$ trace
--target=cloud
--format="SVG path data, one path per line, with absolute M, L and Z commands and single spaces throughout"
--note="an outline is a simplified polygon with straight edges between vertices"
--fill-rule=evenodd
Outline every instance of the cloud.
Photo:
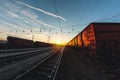
M 34 26 L 39 26 L 44 25 L 42 26 L 53 28 L 57 29 L 57 28 L 51 25 L 44 22 L 39 19 L 31 19 L 31 17 L 24 17 L 22 24 L 23 23 L 36 27 Z M 32 18 L 33 18 L 33 17 L 32 16 Z
M 6 12 L 12 16 L 12 17 L 16 18 L 23 19 L 23 18 L 12 12 L 8 11 Z
M 1 13 L 6 16 L 13 18 L 17 18 L 22 19 L 22 17 L 21 17 L 15 13 L 11 11 L 7 8 L 1 5 L 0 8 L 0 13 Z
M 20 13 L 24 14 L 25 16 L 27 16 L 27 17 L 25 17 L 21 15 L 21 16 L 12 11 L 10 11 L 7 8 L 3 7 L 2 8 L 0 7 L 0 10 L 1 10 L 0 12 L 3 11 L 4 13 L 3 14 L 0 14 L 1 17 L 6 18 L 8 16 L 9 17 L 9 20 L 7 19 L 7 21 L 11 21 L 12 19 L 11 18 L 15 18 L 17 20 L 18 19 L 22 21 L 21 23 L 22 23 L 22 25 L 26 26 L 23 28 L 27 27 L 31 25 L 31 26 L 35 26 L 35 24 L 38 24 L 36 26 L 40 26 L 40 25 L 46 26 L 51 28 L 55 28 L 55 27 L 53 27 L 52 25 L 50 25 L 40 20 L 40 19 L 38 20 L 38 16 L 36 15 L 32 12 L 31 11 L 27 11 L 27 10 L 25 11 L 25 10 L 21 11 Z M 16 27 L 15 25 L 12 25 L 13 27 Z M 21 27 L 19 26 L 18 28 Z M 25 25 L 25 24 L 27 24 Z M 13 21 L 14 22 L 14 21 Z M 20 23 L 20 22 L 19 22 Z M 25 24 L 24 23 L 25 23 Z M 20 25 L 20 24 L 19 24 Z
M 24 10 L 22 11 L 21 11 L 24 15 L 32 19 L 37 19 L 38 17 L 38 16 L 26 10 L 27 11 Z
M 47 26 L 48 27 L 57 29 L 57 28 L 51 25 L 44 22 L 37 18 L 40 18 L 32 12 L 30 11 L 25 10 L 27 11 L 24 10 L 20 12 L 22 13 L 26 16 L 28 17 L 24 17 L 24 21 L 27 25 L 28 24 L 34 23 L 32 25 L 38 24 L 37 25 L 37 26 L 44 25 L 42 26 Z
M 9 1 L 8 0 L 0 3 L 2 4 L 2 5 L 10 11 L 12 11 L 16 13 L 20 13 L 19 12 L 22 7 L 17 5 L 18 4 L 16 4 L 12 2 L 11 1 L 13 0 Z M 8 2 L 7 3 L 7 1 L 8 1 Z
M 46 23 L 40 20 L 34 20 L 35 23 L 39 24 L 50 27 L 51 28 L 56 28 L 54 27 L 53 26 Z
M 0 13 L 2 12 L 2 15 L 0 15 L 4 18 L 6 18 L 6 21 L 14 22 L 15 23 L 20 25 L 20 24 L 24 26 L 25 27 L 38 27 L 39 29 L 38 25 L 39 26 L 43 25 L 43 27 L 48 27 L 57 29 L 59 28 L 57 28 L 52 25 L 48 24 L 45 22 L 39 19 L 39 15 L 38 17 L 33 11 L 26 9 L 28 10 L 20 10 L 23 9 L 19 6 L 13 5 L 16 6 L 16 8 L 20 11 L 14 12 L 15 11 L 10 8 L 14 8 L 10 6 L 14 4 L 12 3 L 6 3 L 6 5 L 4 4 L 1 5 L 0 10 L 1 10 Z M 16 23 L 17 20 L 18 20 L 20 21 Z M 8 16 L 9 19 L 7 19 Z M 14 20 L 11 19 L 14 18 Z
M 41 18 L 35 13 L 30 9 L 29 8 L 25 9 L 23 9 L 24 7 L 20 5 L 13 3 L 9 1 L 9 2 L 0 3 L 0 20 L 1 28 L 0 32 L 3 28 L 3 30 L 7 30 L 8 31 L 3 34 L 8 35 L 18 36 L 20 37 L 23 36 L 25 38 L 27 38 L 27 36 L 31 38 L 31 36 L 34 34 L 35 35 L 39 34 L 37 35 L 39 35 L 38 38 L 39 36 L 38 40 L 36 35 L 36 39 L 36 40 L 47 41 L 47 38 L 49 38 L 45 36 L 47 36 L 51 33 L 49 33 L 51 27 L 53 30 L 53 28 L 57 30 L 58 29 L 60 28 L 55 28 L 57 27 L 53 25 L 45 22 L 41 20 Z M 34 30 L 31 32 L 29 31 Z M 16 7 L 16 8 L 13 7 L 17 6 Z M 22 31 L 24 30 L 25 32 Z M 12 4 L 12 8 L 11 6 Z M 17 12 L 16 10 L 17 8 Z M 40 30 L 41 28 L 41 32 Z
M 46 11 L 39 8 L 34 7 L 30 5 L 26 4 L 22 2 L 16 1 L 16 3 L 26 6 L 33 9 L 41 12 L 45 14 L 53 17 L 58 18 L 64 21 L 68 21 L 66 19 L 58 15 L 56 15 L 52 13 Z

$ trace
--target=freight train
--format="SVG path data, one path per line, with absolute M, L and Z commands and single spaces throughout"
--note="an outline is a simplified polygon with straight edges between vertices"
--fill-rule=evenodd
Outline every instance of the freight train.
M 49 46 L 53 46 L 53 44 L 42 42 L 36 41 L 35 43 L 34 41 L 34 45 L 37 47 L 44 47 Z
M 9 36 L 7 37 L 8 43 L 12 44 L 12 45 L 20 48 L 33 47 L 34 43 L 32 40 L 29 40 L 15 37 Z
M 77 48 L 80 50 L 84 51 L 88 51 L 88 55 L 90 55 L 92 59 L 93 58 L 94 58 L 96 62 L 105 63 L 103 62 L 112 63 L 120 64 L 119 59 L 120 61 L 120 23 L 92 23 L 90 24 L 82 31 L 80 33 L 67 43 L 67 46 L 69 46 Z
M 9 36 L 8 35 L 7 40 L 8 44 L 9 44 L 13 47 L 11 48 L 26 48 L 39 47 L 50 47 L 54 45 L 52 44 L 43 42 L 35 41 L 35 42 L 31 40 L 20 38 Z M 10 45 L 8 45 L 8 46 L 9 46 Z

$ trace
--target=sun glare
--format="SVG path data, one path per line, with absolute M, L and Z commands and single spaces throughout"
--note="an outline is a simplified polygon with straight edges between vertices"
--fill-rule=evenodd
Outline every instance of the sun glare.
M 56 41 L 55 43 L 57 44 L 61 44 L 61 41 Z

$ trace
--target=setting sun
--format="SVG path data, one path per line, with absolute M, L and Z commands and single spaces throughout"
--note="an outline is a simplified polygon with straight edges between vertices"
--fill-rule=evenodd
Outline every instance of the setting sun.
M 61 44 L 61 41 L 57 40 L 55 43 L 57 44 Z

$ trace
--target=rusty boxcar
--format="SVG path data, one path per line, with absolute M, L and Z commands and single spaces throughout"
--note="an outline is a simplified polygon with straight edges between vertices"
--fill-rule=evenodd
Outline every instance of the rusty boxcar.
M 119 60 L 120 56 L 119 58 L 120 54 L 120 23 L 92 23 L 90 24 L 82 31 L 75 37 L 69 42 L 68 41 L 68 45 L 76 47 L 76 46 L 80 48 L 82 48 L 82 50 L 86 50 L 89 51 L 89 55 L 90 55 L 97 60 L 104 61 L 114 62 L 118 60 Z

